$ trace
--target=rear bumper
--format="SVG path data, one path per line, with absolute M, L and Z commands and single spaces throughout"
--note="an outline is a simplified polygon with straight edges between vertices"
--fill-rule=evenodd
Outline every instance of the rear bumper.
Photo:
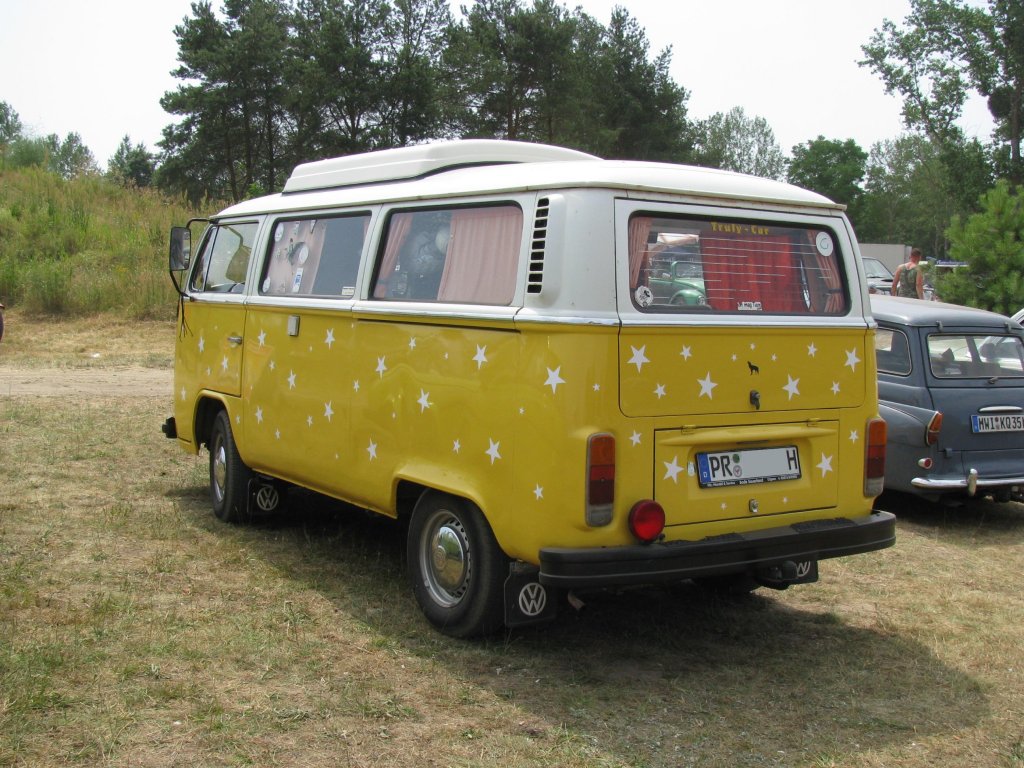
M 887 512 L 874 512 L 868 516 L 854 519 L 840 518 L 802 523 L 750 532 L 729 534 L 696 541 L 679 541 L 630 546 L 587 549 L 547 548 L 540 551 L 540 582 L 547 586 L 566 588 L 596 587 L 674 581 L 690 578 L 748 572 L 789 561 L 814 561 L 882 549 L 895 544 L 895 516 Z
M 914 487 L 927 491 L 945 492 L 954 491 L 966 491 L 968 495 L 974 496 L 978 488 L 1008 487 L 1024 485 L 1024 476 L 1002 477 L 980 477 L 977 469 L 970 469 L 966 477 L 939 478 L 921 477 L 914 478 L 911 482 Z

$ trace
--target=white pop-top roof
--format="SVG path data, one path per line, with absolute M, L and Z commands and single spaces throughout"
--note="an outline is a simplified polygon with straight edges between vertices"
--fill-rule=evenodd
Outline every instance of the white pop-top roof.
M 390 181 L 413 179 L 458 167 L 534 162 L 598 160 L 595 156 L 565 148 L 524 142 L 489 140 L 462 140 L 441 142 L 358 154 L 301 164 L 294 169 L 283 190 L 284 194 Z
M 283 192 L 240 202 L 220 212 L 217 217 L 300 211 L 411 200 L 439 200 L 483 194 L 490 195 L 554 189 L 615 189 L 628 196 L 665 195 L 698 200 L 841 211 L 844 207 L 819 194 L 783 182 L 709 168 L 645 161 L 605 160 L 571 149 L 520 142 L 485 140 L 459 140 L 388 150 L 307 163 L 297 167 Z

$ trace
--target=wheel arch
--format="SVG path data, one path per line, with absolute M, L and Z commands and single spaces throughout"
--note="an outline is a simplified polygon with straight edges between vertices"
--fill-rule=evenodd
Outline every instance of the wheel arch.
M 202 393 L 197 399 L 194 412 L 193 423 L 193 438 L 195 446 L 200 447 L 208 445 L 214 421 L 221 410 L 229 411 L 227 403 L 221 397 L 208 393 Z

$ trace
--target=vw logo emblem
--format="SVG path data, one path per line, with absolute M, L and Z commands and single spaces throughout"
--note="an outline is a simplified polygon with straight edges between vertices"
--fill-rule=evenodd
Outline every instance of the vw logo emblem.
M 814 561 L 803 561 L 797 564 L 797 574 L 798 578 L 804 578 L 808 576 L 811 570 L 812 562 Z
M 533 617 L 541 614 L 546 606 L 547 597 L 545 588 L 537 582 L 532 582 L 523 587 L 519 594 L 518 602 L 520 610 L 524 615 Z

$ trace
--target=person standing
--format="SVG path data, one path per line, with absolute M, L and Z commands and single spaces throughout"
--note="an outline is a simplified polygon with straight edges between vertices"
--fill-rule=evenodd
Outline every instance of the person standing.
M 891 292 L 895 296 L 923 299 L 924 295 L 922 271 L 920 265 L 922 254 L 918 248 L 912 248 L 909 261 L 898 266 L 894 275 Z

